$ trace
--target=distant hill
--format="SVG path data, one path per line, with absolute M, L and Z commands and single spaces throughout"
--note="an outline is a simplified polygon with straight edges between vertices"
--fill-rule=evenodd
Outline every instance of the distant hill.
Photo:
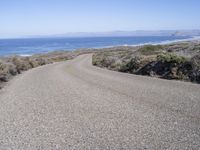
M 39 38 L 46 37 L 110 37 L 127 36 L 200 36 L 200 30 L 138 30 L 134 31 L 120 31 L 102 32 L 71 32 L 63 34 L 50 35 L 46 36 L 45 35 L 39 36 L 30 36 L 33 37 L 41 37 Z
M 173 34 L 171 35 L 178 36 L 200 36 L 200 30 L 186 30 L 184 31 L 177 31 Z

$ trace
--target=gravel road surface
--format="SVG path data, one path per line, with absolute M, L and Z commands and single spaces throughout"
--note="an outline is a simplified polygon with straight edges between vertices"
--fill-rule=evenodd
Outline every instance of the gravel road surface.
M 82 55 L 73 60 L 39 67 L 23 73 L 9 82 L 7 86 L 0 91 L 0 149 L 17 149 L 21 150 L 38 149 L 56 149 L 60 150 L 64 149 L 83 150 L 131 149 L 150 149 L 154 150 L 165 149 L 178 149 L 182 150 L 187 149 L 200 149 L 200 85 L 177 81 L 170 81 L 115 72 L 95 67 L 91 65 L 92 55 Z

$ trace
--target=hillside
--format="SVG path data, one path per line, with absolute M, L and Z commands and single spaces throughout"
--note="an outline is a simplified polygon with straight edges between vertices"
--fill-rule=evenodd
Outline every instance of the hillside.
M 129 73 L 133 74 L 149 76 L 173 80 L 171 79 L 189 81 L 193 82 L 200 83 L 200 41 L 193 41 L 191 42 L 184 42 L 165 45 L 149 45 L 138 47 L 133 48 L 129 47 L 128 49 L 124 47 L 118 49 L 113 50 L 112 48 L 108 49 L 104 49 L 104 51 L 98 53 L 93 56 L 93 64 L 100 67 L 107 68 L 111 70 Z

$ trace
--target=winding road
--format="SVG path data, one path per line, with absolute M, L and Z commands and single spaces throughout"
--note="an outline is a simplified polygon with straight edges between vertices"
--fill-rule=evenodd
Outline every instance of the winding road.
M 82 55 L 73 60 L 48 65 L 36 68 L 19 75 L 9 82 L 7 86 L 0 91 L 0 149 L 26 149 L 46 149 L 87 150 L 126 149 L 150 149 L 154 150 L 159 149 L 200 149 L 200 85 L 190 83 L 175 81 L 170 81 L 115 72 L 95 67 L 91 65 L 92 53 L 86 55 Z

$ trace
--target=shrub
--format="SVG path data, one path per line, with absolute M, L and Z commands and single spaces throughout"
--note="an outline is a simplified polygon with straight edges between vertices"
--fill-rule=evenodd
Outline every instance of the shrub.
M 135 57 L 131 59 L 130 58 L 130 62 L 129 60 L 126 64 L 122 65 L 119 71 L 124 72 L 125 72 L 133 73 L 140 68 L 141 62 L 141 57 L 135 56 L 137 57 Z
M 190 77 L 192 81 L 200 83 L 200 54 L 195 56 L 191 59 L 191 62 L 193 70 L 191 75 L 190 76 Z
M 101 61 L 102 60 L 100 56 L 96 54 L 92 56 L 92 64 L 98 66 L 98 65 Z
M 22 73 L 20 72 L 25 71 L 31 68 L 30 64 L 28 64 L 30 63 L 26 61 L 19 57 L 13 57 L 12 59 L 11 57 L 10 63 L 13 63 L 16 67 L 18 73 Z
M 191 59 L 191 61 L 192 63 L 195 68 L 200 70 L 200 54 L 195 56 Z
M 35 61 L 38 65 L 39 66 L 45 65 L 50 63 L 47 59 L 43 58 L 38 58 L 36 59 L 35 60 Z
M 143 47 L 139 49 L 139 52 L 144 55 L 152 55 L 157 54 L 161 52 L 163 48 L 161 45 L 154 45 L 156 46 L 152 45 L 145 45 L 147 46 L 143 46 Z
M 158 60 L 165 63 L 174 63 L 178 64 L 185 63 L 187 59 L 185 57 L 179 56 L 175 54 L 169 53 L 161 53 L 163 54 L 159 54 L 157 57 Z
M 1 61 L 0 62 L 0 81 L 5 81 L 3 82 L 9 81 L 7 80 L 11 77 L 9 76 L 13 76 L 17 74 L 17 72 L 16 67 L 12 64 Z

